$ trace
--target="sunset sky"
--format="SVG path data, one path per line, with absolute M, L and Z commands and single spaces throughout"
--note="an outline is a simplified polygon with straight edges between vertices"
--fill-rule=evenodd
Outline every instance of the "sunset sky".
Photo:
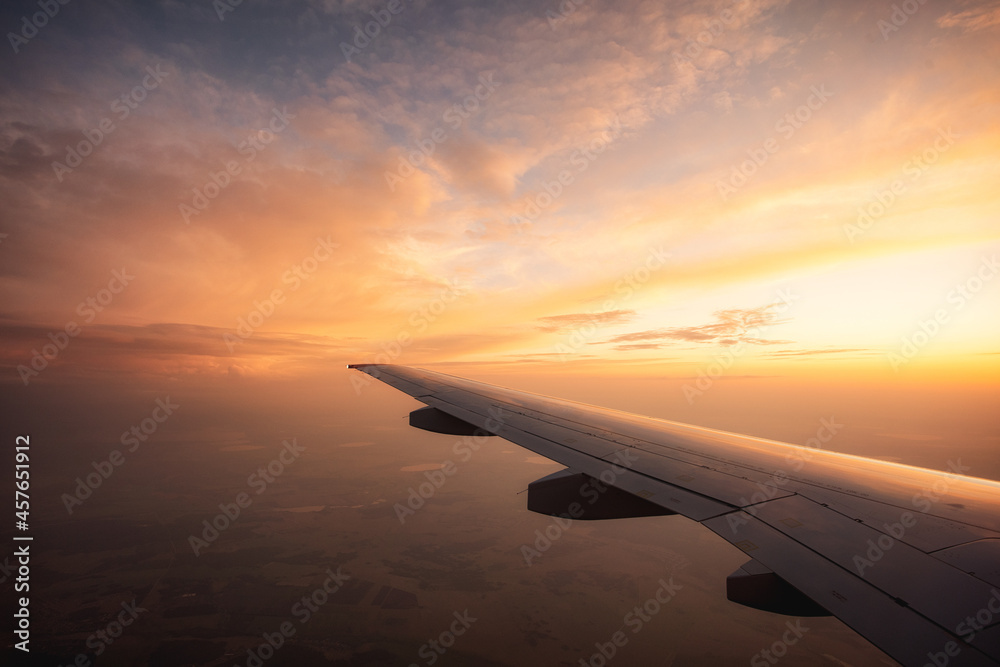
M 342 563 L 372 595 L 335 606 L 283 651 L 284 664 L 318 664 L 296 658 L 292 645 L 353 662 L 400 664 L 467 605 L 483 616 L 449 664 L 577 664 L 672 572 L 687 587 L 621 664 L 745 664 L 784 632 L 786 619 L 726 601 L 725 580 L 747 557 L 704 527 L 674 516 L 586 523 L 529 571 L 520 551 L 552 518 L 527 511 L 523 489 L 559 466 L 496 437 L 405 526 L 392 509 L 454 457 L 455 437 L 409 428 L 406 416 L 420 402 L 346 365 L 396 363 L 661 418 L 801 445 L 830 422 L 842 427 L 829 450 L 1000 480 L 1000 7 L 996 2 L 920 0 L 431 2 L 424 0 L 13 0 L 0 8 L 0 378 L 6 442 L 31 437 L 32 610 L 36 644 L 66 664 L 122 602 L 137 598 L 151 613 L 106 658 L 118 664 L 182 664 L 181 650 L 234 665 L 288 607 L 282 595 L 309 593 L 319 572 Z M 184 547 L 196 530 L 247 487 L 247 478 L 295 439 L 307 451 L 204 557 Z M 889 664 L 887 656 L 835 619 L 821 619 L 784 664 Z M 96 474 L 103 487 L 74 512 L 63 500 Z M 150 438 L 109 469 L 137 424 Z M 389 589 L 413 597 L 408 609 L 382 609 Z M 180 406 L 161 421 L 160 403 Z
M 2 358 L 8 385 L 114 375 L 154 377 L 292 376 L 320 362 L 473 363 L 692 377 L 728 355 L 736 361 L 726 373 L 829 376 L 971 383 L 995 382 L 1000 364 L 997 258 L 1000 254 L 1000 12 L 993 3 L 893 3 L 743 2 L 430 3 L 426 2 L 71 2 L 46 18 L 34 2 L 5 5 L 0 131 Z M 40 360 L 69 326 L 67 348 Z

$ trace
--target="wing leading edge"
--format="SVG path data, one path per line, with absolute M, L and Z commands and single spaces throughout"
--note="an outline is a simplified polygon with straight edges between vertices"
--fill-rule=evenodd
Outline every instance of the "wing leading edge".
M 529 487 L 529 508 L 556 514 L 560 490 L 578 475 L 615 489 L 588 518 L 681 514 L 702 524 L 753 558 L 728 579 L 730 599 L 750 606 L 799 615 L 830 613 L 904 665 L 1000 665 L 1000 486 L 998 482 L 881 461 L 661 420 L 500 387 L 426 370 L 392 365 L 357 364 L 349 366 L 408 394 L 442 414 L 438 420 L 425 412 L 412 425 L 440 432 L 461 432 L 461 424 L 498 436 L 567 466 L 563 484 L 558 473 Z

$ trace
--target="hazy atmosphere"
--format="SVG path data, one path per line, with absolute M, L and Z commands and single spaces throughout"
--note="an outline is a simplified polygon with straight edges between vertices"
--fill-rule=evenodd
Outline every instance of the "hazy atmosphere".
M 407 426 L 406 414 L 421 403 L 346 367 L 350 362 L 403 364 L 656 417 L 802 444 L 830 421 L 840 425 L 829 449 L 1000 480 L 1000 7 L 990 2 L 584 2 L 500 3 L 225 0 L 137 2 L 34 1 L 4 4 L 0 110 L 0 364 L 6 482 L 30 465 L 28 527 L 4 526 L 0 578 L 6 600 L 16 599 L 18 535 L 30 535 L 31 654 L 16 650 L 11 601 L 4 611 L 10 658 L 45 665 L 601 665 L 600 646 L 622 628 L 629 638 L 608 664 L 773 664 L 760 657 L 796 620 L 727 602 L 725 580 L 747 557 L 702 526 L 678 516 L 575 523 L 565 530 L 525 508 L 527 484 L 561 467 L 497 437 L 476 448 Z M 834 618 L 807 618 L 781 664 L 891 665 L 895 662 Z M 668 587 L 674 596 L 649 618 L 629 614 Z M 548 530 L 559 536 L 533 560 L 524 554 Z

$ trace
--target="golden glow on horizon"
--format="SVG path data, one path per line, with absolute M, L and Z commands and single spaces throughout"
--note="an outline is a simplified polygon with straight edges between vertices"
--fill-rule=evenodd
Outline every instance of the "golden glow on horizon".
M 503 35 L 479 21 L 441 40 L 416 17 L 406 36 L 383 35 L 378 56 L 332 62 L 321 77 L 302 73 L 275 86 L 253 77 L 210 75 L 205 53 L 182 59 L 132 43 L 129 63 L 161 62 L 169 75 L 85 162 L 56 181 L 45 166 L 62 157 L 64 139 L 94 125 L 107 94 L 133 85 L 122 71 L 97 66 L 73 81 L 39 63 L 37 87 L 16 89 L 5 104 L 6 145 L 50 146 L 38 173 L 22 168 L 3 176 L 11 216 L 2 250 L 13 263 L 2 279 L 6 323 L 19 328 L 5 346 L 5 364 L 21 364 L 123 265 L 137 279 L 86 327 L 78 345 L 98 360 L 115 355 L 122 339 L 153 356 L 119 362 L 149 373 L 260 375 L 301 368 L 309 360 L 432 362 L 547 363 L 638 372 L 645 366 L 680 376 L 741 344 L 739 373 L 858 373 L 986 378 L 996 367 L 1000 288 L 993 258 L 1000 256 L 1000 42 L 997 27 L 929 4 L 887 39 L 876 28 L 880 10 L 860 3 L 797 17 L 781 2 L 737 7 L 732 24 L 696 53 L 680 57 L 719 8 L 705 1 L 684 9 L 588 5 L 555 29 L 536 16 L 505 16 Z M 286 107 L 292 119 L 193 215 L 180 213 L 229 161 L 246 159 L 240 142 Z M 916 352 L 895 369 L 890 357 L 915 339 Z M 66 90 L 66 104 L 43 104 L 44 91 Z M 404 58 L 408 40 L 429 47 Z M 315 254 L 323 239 L 337 246 L 332 253 Z M 40 273 L 30 258 L 41 257 L 49 269 Z M 780 294 L 795 295 L 779 313 Z

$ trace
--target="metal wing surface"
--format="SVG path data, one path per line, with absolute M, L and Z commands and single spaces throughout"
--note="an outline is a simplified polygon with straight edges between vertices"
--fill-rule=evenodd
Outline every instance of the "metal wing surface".
M 730 599 L 752 607 L 790 614 L 832 614 L 903 665 L 996 665 L 1000 657 L 1000 482 L 827 451 L 815 446 L 800 446 L 641 416 L 505 388 L 421 369 L 390 365 L 350 365 L 430 406 L 411 413 L 411 424 L 439 432 L 462 433 L 462 427 L 487 431 L 566 466 L 567 470 L 534 483 L 529 488 L 529 509 L 549 514 L 588 503 L 567 490 L 592 477 L 613 490 L 586 519 L 678 514 L 700 522 L 753 559 L 726 580 Z

